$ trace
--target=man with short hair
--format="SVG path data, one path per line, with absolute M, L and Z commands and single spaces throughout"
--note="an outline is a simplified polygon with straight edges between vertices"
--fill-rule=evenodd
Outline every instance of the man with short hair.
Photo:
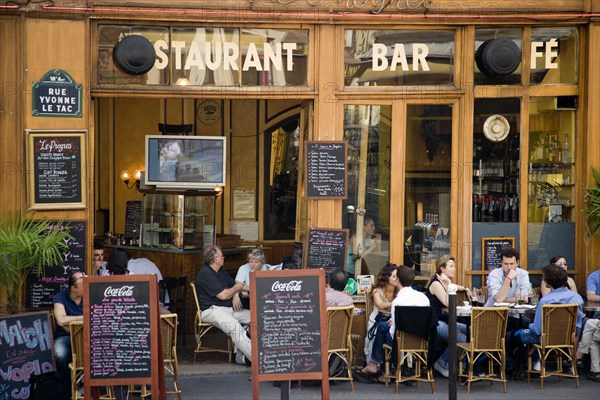
M 519 267 L 519 252 L 513 248 L 504 248 L 501 253 L 501 268 L 497 268 L 491 271 L 487 278 L 487 282 L 489 297 L 485 306 L 489 307 L 493 306 L 495 302 L 507 302 L 516 303 L 518 299 L 516 298 L 517 293 L 527 296 L 532 290 L 528 272 Z
M 590 301 L 600 302 L 600 269 L 599 269 L 589 274 L 586 283 L 586 290 L 587 300 Z
M 329 287 L 326 288 L 326 307 L 336 307 L 353 305 L 353 300 L 351 296 L 344 292 L 346 286 L 349 279 L 348 273 L 341 269 L 334 269 L 329 276 Z
M 250 324 L 250 311 L 242 308 L 240 296 L 244 284 L 240 282 L 236 283 L 226 271 L 222 268 L 224 263 L 224 256 L 220 247 L 216 245 L 212 245 L 205 248 L 203 255 L 205 266 L 198 272 L 195 283 L 201 310 L 203 322 L 210 323 L 231 337 L 232 341 L 236 347 L 249 361 L 252 357 L 251 352 L 251 342 L 242 325 Z
M 85 274 L 79 271 L 75 271 L 69 276 L 68 287 L 54 296 L 53 301 L 53 314 L 56 323 L 54 341 L 54 353 L 58 370 L 61 373 L 68 375 L 68 365 L 72 361 L 71 344 L 71 339 L 69 329 L 70 324 L 75 321 L 83 321 L 83 280 Z
M 94 260 L 92 275 L 108 275 L 107 267 L 107 263 L 104 259 L 104 246 L 102 242 L 96 241 L 95 240 L 94 245 L 93 254 Z
M 543 267 L 543 281 L 552 288 L 551 292 L 539 300 L 534 320 L 527 329 L 521 329 L 516 331 L 512 336 L 511 343 L 512 341 L 511 350 L 524 345 L 537 344 L 541 343 L 542 325 L 542 310 L 544 304 L 578 304 L 579 311 L 576 326 L 577 334 L 580 330 L 582 325 L 583 309 L 583 299 L 579 294 L 572 291 L 568 288 L 567 271 L 557 265 L 549 264 Z M 539 360 L 534 363 L 534 370 L 539 370 Z

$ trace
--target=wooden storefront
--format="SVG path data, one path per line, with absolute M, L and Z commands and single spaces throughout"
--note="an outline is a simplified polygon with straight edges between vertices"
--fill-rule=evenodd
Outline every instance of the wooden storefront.
M 246 243 L 271 249 L 270 263 L 279 263 L 296 242 L 304 241 L 308 227 L 347 228 L 351 235 L 362 236 L 362 222 L 374 214 L 384 245 L 370 265 L 389 260 L 402 265 L 416 257 L 425 275 L 435 254 L 449 252 L 457 255 L 458 283 L 480 287 L 486 273 L 481 255 L 481 237 L 515 237 L 523 266 L 539 277 L 544 257 L 551 258 L 555 243 L 570 235 L 569 269 L 582 293 L 587 274 L 600 266 L 600 239 L 587 237 L 584 207 L 585 187 L 593 183 L 592 168 L 600 165 L 600 75 L 595 72 L 600 61 L 600 2 L 587 0 L 510 2 L 506 1 L 395 0 L 390 2 L 338 0 L 175 2 L 128 1 L 125 5 L 107 1 L 14 2 L 0 0 L 0 165 L 2 180 L 0 211 L 31 209 L 27 183 L 33 173 L 28 166 L 26 131 L 85 131 L 86 161 L 82 175 L 84 206 L 36 210 L 36 216 L 88 222 L 87 258 L 90 269 L 93 239 L 105 239 L 108 232 L 123 234 L 127 201 L 141 201 L 141 193 L 122 184 L 121 173 L 144 169 L 144 136 L 160 134 L 158 125 L 193 125 L 193 135 L 225 136 L 228 142 L 227 183 L 216 202 L 214 230 L 227 235 L 235 224 L 251 223 L 256 237 Z M 152 77 L 119 74 L 115 79 L 102 74 L 107 49 L 115 45 L 103 35 L 112 28 L 116 31 L 147 32 L 151 41 L 165 40 L 192 32 L 211 32 L 212 44 L 239 40 L 240 47 L 259 36 L 295 38 L 294 71 L 283 78 L 271 70 L 251 75 L 241 69 L 230 77 L 197 78 L 207 84 L 176 85 L 178 74 L 187 77 L 203 56 L 193 55 L 188 47 L 168 47 L 163 54 L 172 63 Z M 349 180 L 356 179 L 358 188 L 350 188 L 358 200 L 329 198 L 311 199 L 304 197 L 302 152 L 298 158 L 292 236 L 281 235 L 265 222 L 270 214 L 287 213 L 276 207 L 266 211 L 269 195 L 269 137 L 292 117 L 298 119 L 299 141 L 346 141 L 359 155 L 358 162 L 349 154 Z M 81 89 L 81 115 L 41 115 L 32 111 L 39 91 L 35 86 L 49 71 L 65 71 Z M 477 48 L 485 42 L 504 51 L 518 46 L 518 66 L 505 76 L 484 76 L 484 64 L 477 64 Z M 536 217 L 530 206 L 541 195 L 539 181 L 545 183 L 559 175 L 562 183 L 554 196 L 556 225 Z M 503 154 L 494 153 L 481 135 L 489 115 L 500 115 L 497 130 L 508 124 L 512 133 Z M 171 277 L 198 269 L 164 252 L 157 260 Z M 494 206 L 498 216 L 477 221 L 475 203 L 482 200 Z M 420 238 L 417 249 L 415 225 L 422 222 L 436 227 L 434 238 Z M 377 172 L 376 183 L 368 183 L 374 172 L 364 166 L 368 155 Z M 515 177 L 498 183 L 484 181 L 505 177 L 505 171 Z M 506 206 L 515 210 L 517 217 L 503 217 Z M 152 259 L 157 252 L 137 252 Z M 427 51 L 418 64 L 418 51 Z M 239 209 L 240 200 L 252 203 Z M 428 128 L 439 136 L 427 137 Z M 182 65 L 174 66 L 176 53 Z M 378 142 L 369 141 L 376 131 Z M 188 255 L 196 265 L 199 257 Z

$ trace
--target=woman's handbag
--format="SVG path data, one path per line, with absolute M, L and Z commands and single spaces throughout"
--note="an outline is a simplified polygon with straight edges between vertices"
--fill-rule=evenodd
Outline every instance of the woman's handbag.
M 374 324 L 372 326 L 369 330 L 367 334 L 368 339 L 371 340 L 375 337 L 379 323 L 383 321 L 386 322 L 391 318 L 391 314 L 389 313 L 379 312 L 376 317 L 375 320 Z

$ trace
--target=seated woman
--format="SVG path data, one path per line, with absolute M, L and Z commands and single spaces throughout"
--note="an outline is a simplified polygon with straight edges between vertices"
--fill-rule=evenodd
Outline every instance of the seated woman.
M 265 270 L 270 269 L 270 265 L 266 263 L 265 255 L 259 247 L 251 251 L 248 256 L 248 263 L 244 264 L 240 266 L 236 275 L 235 281 L 243 284 L 243 288 L 240 296 L 242 303 L 243 309 L 250 309 L 249 305 L 250 277 L 250 271 Z
M 106 268 L 108 275 L 129 275 L 128 266 L 129 258 L 126 250 L 119 248 L 115 248 L 111 253 L 108 260 Z
M 389 319 L 391 315 L 391 305 L 398 291 L 397 266 L 393 264 L 388 263 L 377 273 L 376 281 L 372 290 L 373 302 L 373 310 L 369 318 L 367 329 L 367 334 L 365 338 L 365 360 L 367 365 L 362 372 L 366 374 L 377 374 L 379 367 L 379 363 L 371 360 L 372 348 L 377 326 L 380 321 Z
M 445 255 L 440 257 L 436 261 L 436 272 L 431 278 L 427 286 L 426 295 L 430 299 L 430 303 L 436 312 L 439 321 L 437 328 L 439 338 L 447 341 L 449 338 L 448 315 L 442 309 L 448 307 L 448 285 L 452 283 L 451 280 L 455 275 L 456 270 L 455 265 L 455 258 L 450 255 Z M 444 377 L 448 378 L 448 351 L 446 348 L 433 367 Z M 467 341 L 467 326 L 462 323 L 457 323 L 457 343 L 463 343 Z M 471 293 L 469 289 L 462 286 L 458 285 L 458 291 L 466 291 L 469 298 L 471 297 Z
M 550 259 L 550 263 L 558 266 L 562 268 L 567 272 L 567 265 L 566 258 L 561 255 L 556 255 Z M 549 293 L 552 289 L 543 279 L 540 286 L 540 297 L 543 297 Z M 570 277 L 568 277 L 568 288 L 577 294 L 577 288 L 574 280 Z

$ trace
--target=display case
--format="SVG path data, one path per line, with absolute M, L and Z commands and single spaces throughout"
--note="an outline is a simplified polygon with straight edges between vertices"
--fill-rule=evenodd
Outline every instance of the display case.
M 216 193 L 212 191 L 176 191 L 154 190 L 140 190 L 143 194 L 141 245 L 145 247 L 153 247 L 178 250 L 200 249 L 215 243 L 215 221 Z

